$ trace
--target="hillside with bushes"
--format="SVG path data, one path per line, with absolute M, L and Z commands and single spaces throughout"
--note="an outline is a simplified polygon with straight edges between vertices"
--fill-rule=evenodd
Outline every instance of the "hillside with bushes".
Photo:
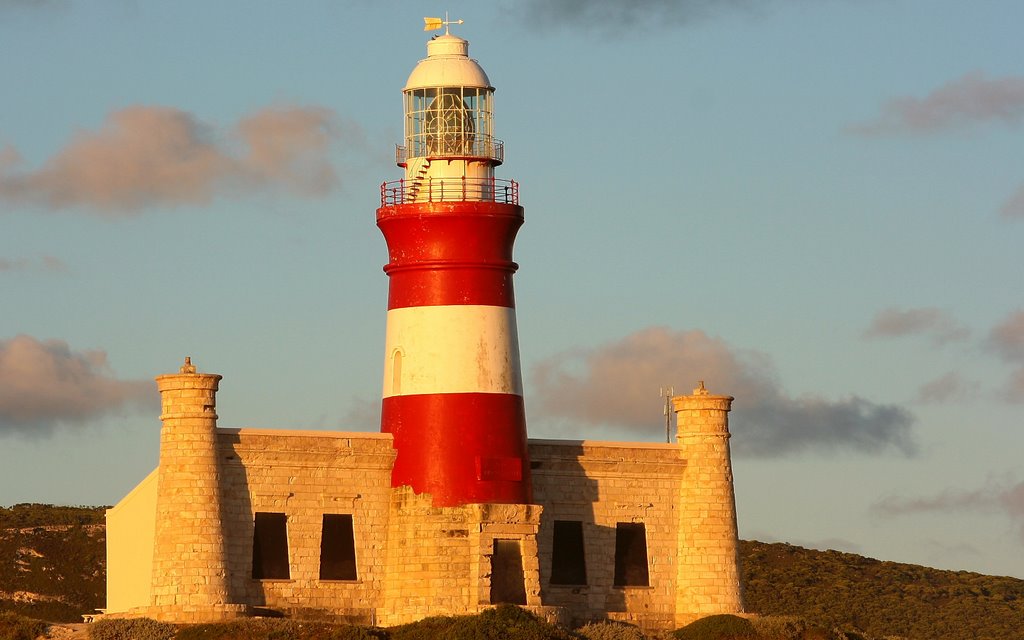
M 745 541 L 740 543 L 746 602 L 749 610 L 766 615 L 796 615 L 828 625 L 848 624 L 879 636 L 894 635 L 926 639 L 976 639 L 1013 640 L 1024 639 L 1024 580 L 960 571 L 944 571 L 916 565 L 882 561 L 837 551 L 817 551 L 790 545 Z
M 836 551 L 816 551 L 785 544 L 748 541 L 740 543 L 747 610 L 769 617 L 750 626 L 729 617 L 704 623 L 727 625 L 729 637 L 745 640 L 848 640 L 898 637 L 919 640 L 1024 640 L 1024 580 L 881 561 Z M 103 606 L 105 587 L 105 535 L 103 507 L 55 507 L 48 505 L 23 504 L 0 509 L 0 611 L 54 622 L 75 621 Z M 450 638 L 473 638 L 466 629 L 481 629 L 479 619 L 437 618 L 421 623 Z M 414 638 L 423 626 L 387 636 L 380 630 L 343 631 L 327 626 L 315 632 L 329 638 Z M 635 629 L 608 624 L 592 626 L 590 640 L 641 640 Z M 272 625 L 290 625 L 290 621 L 251 622 L 253 638 L 292 636 Z M 723 636 L 699 626 L 680 638 L 714 638 Z M 210 628 L 201 636 L 229 638 L 233 632 Z M 532 624 L 514 616 L 502 624 Z M 529 638 L 579 637 L 536 634 Z M 306 632 L 313 633 L 312 623 L 302 623 Z M 0 627 L 0 638 L 8 637 Z
M 0 611 L 10 611 L 34 618 L 57 622 L 81 622 L 81 615 L 102 607 L 105 599 L 105 528 L 103 507 L 59 507 L 36 504 L 19 504 L 9 508 L 0 508 Z

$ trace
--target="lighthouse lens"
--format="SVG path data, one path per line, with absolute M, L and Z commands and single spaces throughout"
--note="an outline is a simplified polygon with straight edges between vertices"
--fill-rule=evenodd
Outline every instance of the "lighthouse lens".
M 433 100 L 426 112 L 425 129 L 428 153 L 432 155 L 464 155 L 470 152 L 474 130 L 474 122 L 460 95 L 452 91 L 444 91 Z

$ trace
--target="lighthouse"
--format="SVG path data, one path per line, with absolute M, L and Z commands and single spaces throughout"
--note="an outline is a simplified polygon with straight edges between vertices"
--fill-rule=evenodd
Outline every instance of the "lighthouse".
M 410 487 L 415 494 L 429 494 L 435 507 L 483 503 L 529 504 L 532 497 L 513 287 L 513 243 L 524 218 L 516 181 L 496 178 L 495 170 L 504 160 L 504 144 L 494 136 L 494 88 L 481 66 L 468 55 L 468 41 L 446 32 L 427 42 L 427 56 L 416 65 L 403 88 L 404 140 L 396 149 L 396 164 L 405 170 L 402 179 L 383 183 L 376 218 L 387 244 L 389 289 L 382 401 L 381 431 L 392 436 L 397 455 L 392 473 L 392 487 Z

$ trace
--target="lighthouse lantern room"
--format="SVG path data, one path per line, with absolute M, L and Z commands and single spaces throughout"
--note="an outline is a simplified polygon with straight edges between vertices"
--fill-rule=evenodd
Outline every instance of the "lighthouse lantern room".
M 493 136 L 493 89 L 486 74 L 476 61 L 468 57 L 468 41 L 446 33 L 435 37 L 427 43 L 428 56 L 415 67 L 403 89 L 405 118 L 404 143 L 396 148 L 397 164 L 405 169 L 405 178 L 394 195 L 409 201 L 429 201 L 473 199 L 494 200 L 494 167 L 503 161 L 503 144 Z

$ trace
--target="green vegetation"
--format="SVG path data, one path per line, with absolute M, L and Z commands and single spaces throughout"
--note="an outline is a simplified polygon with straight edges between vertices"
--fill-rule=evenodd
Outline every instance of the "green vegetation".
M 915 565 L 887 562 L 836 551 L 816 551 L 785 544 L 741 542 L 741 557 L 747 610 L 768 616 L 792 615 L 813 621 L 825 628 L 858 628 L 873 636 L 899 636 L 918 639 L 1024 640 L 1024 580 L 958 571 L 943 571 Z
M 105 525 L 105 510 L 109 507 L 56 506 L 48 504 L 30 503 L 20 503 L 8 508 L 0 506 L 0 529 L 22 528 L 42 526 L 77 525 Z
M 0 590 L 0 611 L 10 611 L 34 618 L 57 622 L 80 622 L 82 613 L 91 613 L 103 606 L 105 595 L 105 535 L 103 507 L 58 507 L 36 504 L 21 504 L 8 508 L 0 508 Z
M 140 619 L 123 619 L 101 620 L 92 623 L 88 628 L 90 640 L 170 640 L 175 637 L 176 627 L 170 624 L 144 618 Z
M 313 622 L 306 622 L 277 618 L 251 618 L 231 622 L 178 626 L 147 619 L 102 619 L 88 626 L 90 640 L 386 640 L 387 636 L 383 630 L 354 626 Z
M 645 637 L 638 628 L 632 625 L 620 622 L 610 621 L 601 621 L 587 624 L 580 628 L 575 632 L 587 640 L 645 640 Z
M 756 633 L 751 622 L 744 618 L 732 615 L 716 615 L 700 619 L 674 632 L 673 637 L 679 640 L 756 640 Z
M 177 627 L 147 619 L 113 619 L 99 620 L 88 627 L 90 640 L 576 640 L 580 637 L 559 627 L 546 623 L 527 611 L 514 606 L 501 606 L 478 615 L 435 617 L 409 624 L 383 629 L 319 622 L 309 622 L 278 618 L 252 618 L 223 623 L 191 625 Z
M 392 640 L 578 640 L 578 636 L 567 630 L 543 621 L 528 611 L 512 605 L 501 605 L 472 616 L 443 616 L 433 617 L 409 624 L 388 629 L 388 637 Z
M 0 612 L 0 640 L 34 640 L 39 636 L 46 632 L 49 625 L 43 622 L 29 618 L 10 612 Z

